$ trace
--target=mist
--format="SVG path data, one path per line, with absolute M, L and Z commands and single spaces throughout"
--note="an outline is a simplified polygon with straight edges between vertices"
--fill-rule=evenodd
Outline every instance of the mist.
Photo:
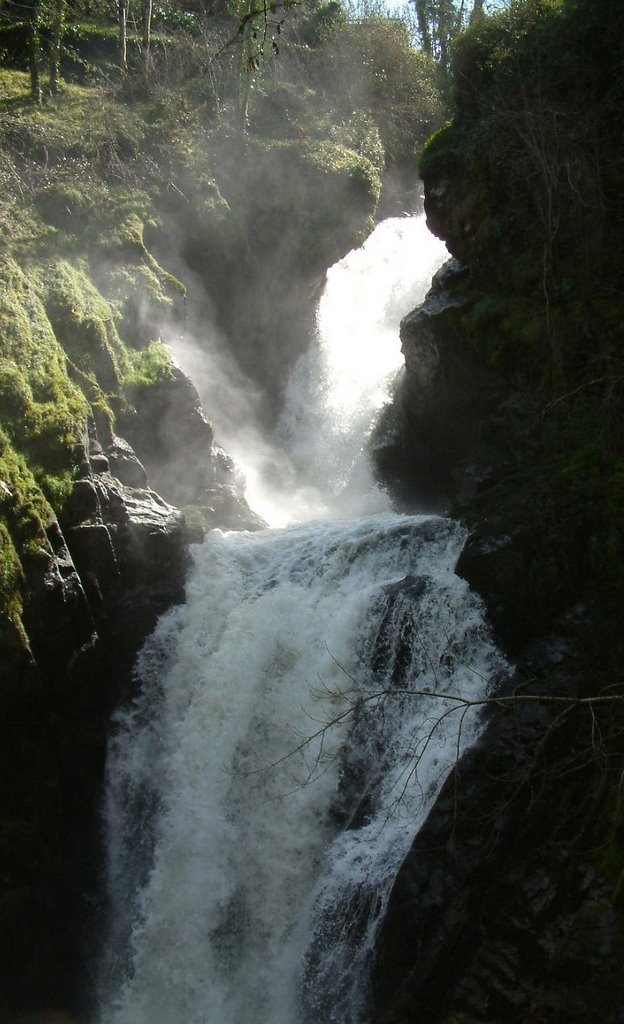
M 218 328 L 208 325 L 201 339 L 188 333 L 166 338 L 177 364 L 191 377 L 215 424 L 216 439 L 230 453 L 245 477 L 245 495 L 252 508 L 272 527 L 310 519 L 349 514 L 363 503 L 367 514 L 387 510 L 390 500 L 373 478 L 367 459 L 367 441 L 378 413 L 391 396 L 392 381 L 402 364 L 398 327 L 401 319 L 422 296 L 432 275 L 447 255 L 444 245 L 429 234 L 422 216 L 389 219 L 378 226 L 361 248 L 352 251 L 329 270 L 316 313 L 315 330 L 308 349 L 295 364 L 285 388 L 282 408 L 272 430 L 262 424 L 263 395 L 260 386 L 243 373 Z

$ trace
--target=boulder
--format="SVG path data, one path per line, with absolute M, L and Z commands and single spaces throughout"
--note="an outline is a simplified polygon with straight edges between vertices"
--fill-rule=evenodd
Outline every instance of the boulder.
M 386 412 L 377 431 L 373 455 L 381 474 L 400 496 L 407 495 L 408 505 L 416 497 L 420 505 L 444 510 L 470 501 L 481 487 L 503 473 L 511 459 L 515 436 L 527 414 L 527 399 L 521 387 L 510 382 L 498 371 L 479 360 L 468 341 L 462 320 L 469 307 L 464 291 L 467 269 L 455 259 L 447 262 L 435 276 L 423 303 L 403 319 L 400 329 L 405 368 L 398 382 L 393 404 Z

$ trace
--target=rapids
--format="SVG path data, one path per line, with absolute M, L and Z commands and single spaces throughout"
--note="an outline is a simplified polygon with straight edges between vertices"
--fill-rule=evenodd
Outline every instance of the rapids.
M 369 1010 L 369 971 L 375 937 L 394 876 L 449 769 L 480 727 L 476 713 L 465 714 L 443 695 L 478 698 L 505 666 L 490 641 L 479 600 L 453 572 L 465 535 L 459 523 L 438 516 L 397 516 L 367 470 L 363 450 L 376 412 L 385 400 L 388 376 L 400 363 L 398 320 L 420 297 L 442 254 L 418 218 L 381 224 L 366 246 L 331 270 L 319 314 L 319 344 L 295 372 L 277 437 L 260 447 L 265 479 L 267 459 L 280 459 L 283 492 L 268 498 L 262 513 L 291 524 L 256 533 L 210 533 L 196 551 L 185 604 L 165 614 L 139 658 L 140 696 L 117 716 L 109 748 L 106 803 L 111 921 L 101 971 L 101 1024 L 365 1024 Z

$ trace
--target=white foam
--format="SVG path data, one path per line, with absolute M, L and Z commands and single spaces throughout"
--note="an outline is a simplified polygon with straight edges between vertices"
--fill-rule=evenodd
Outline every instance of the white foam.
M 442 253 L 432 254 L 423 221 L 400 219 L 380 226 L 365 247 L 331 270 L 319 316 L 321 344 L 295 375 L 280 433 L 287 450 L 287 484 L 273 501 L 273 520 L 320 514 L 320 520 L 254 534 L 211 533 L 197 550 L 185 604 L 164 617 L 140 658 L 141 694 L 133 707 L 118 717 L 108 763 L 109 880 L 114 911 L 102 976 L 102 1024 L 358 1024 L 366 1019 L 367 971 L 376 932 L 395 873 L 451 765 L 478 728 L 477 715 L 444 714 L 454 706 L 443 694 L 476 698 L 504 665 L 489 640 L 479 601 L 453 572 L 465 536 L 459 524 L 438 517 L 402 517 L 387 511 L 387 497 L 374 486 L 362 453 L 375 411 L 385 399 L 385 380 L 399 362 L 398 320 L 422 293 Z

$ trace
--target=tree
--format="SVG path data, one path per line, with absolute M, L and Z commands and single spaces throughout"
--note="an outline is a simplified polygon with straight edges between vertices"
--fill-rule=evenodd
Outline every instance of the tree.
M 464 0 L 414 0 L 421 46 L 425 53 L 434 58 L 439 64 L 444 77 L 448 76 L 450 69 L 451 45 L 455 37 L 469 25 L 484 15 L 484 0 L 472 0 L 472 4 Z
M 153 7 L 153 0 L 143 0 L 143 36 L 142 40 L 143 48 L 143 67 L 146 75 L 149 69 L 151 38 L 151 27 Z
M 41 14 L 41 0 L 33 0 L 32 4 L 29 9 L 28 30 L 28 60 L 31 88 L 31 96 L 34 103 L 38 105 L 42 103 L 42 94 L 40 64 L 40 36 Z
M 123 72 L 127 69 L 127 26 L 128 0 L 119 0 L 118 4 L 119 50 L 119 65 Z
M 59 90 L 59 67 L 61 44 L 65 18 L 65 0 L 54 0 L 54 4 L 52 15 L 51 27 L 52 31 L 50 49 L 50 90 L 53 95 L 57 95 Z

